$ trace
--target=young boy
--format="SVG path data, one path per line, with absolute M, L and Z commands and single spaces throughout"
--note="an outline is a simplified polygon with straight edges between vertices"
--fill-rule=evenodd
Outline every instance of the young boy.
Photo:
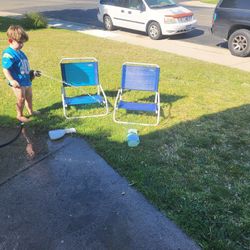
M 30 116 L 31 115 L 35 115 L 39 113 L 38 111 L 33 111 L 32 104 L 32 89 L 31 85 L 30 69 L 28 60 L 25 54 L 21 50 L 24 44 L 24 42 L 28 41 L 28 35 L 21 26 L 17 25 L 12 25 L 8 28 L 7 33 L 9 47 L 3 51 L 2 58 L 2 62 L 3 72 L 11 87 L 17 99 L 16 107 L 17 115 L 17 119 L 22 122 L 27 122 L 30 120 L 23 115 L 24 104 L 25 105 Z

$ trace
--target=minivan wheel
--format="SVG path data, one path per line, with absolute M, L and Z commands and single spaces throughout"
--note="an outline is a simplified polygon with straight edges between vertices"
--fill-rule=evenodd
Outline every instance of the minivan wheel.
M 228 46 L 231 53 L 233 55 L 241 57 L 245 57 L 249 55 L 250 53 L 250 31 L 246 29 L 240 29 L 231 34 L 228 41 Z
M 160 26 L 157 22 L 151 22 L 148 27 L 147 32 L 149 37 L 154 40 L 157 40 L 162 38 L 162 32 Z
M 104 25 L 104 27 L 105 29 L 110 31 L 114 29 L 113 23 L 111 17 L 107 15 L 105 15 L 103 19 Z

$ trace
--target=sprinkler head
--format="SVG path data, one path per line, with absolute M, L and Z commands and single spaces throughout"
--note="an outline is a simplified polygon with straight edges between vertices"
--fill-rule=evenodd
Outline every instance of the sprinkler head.
M 30 74 L 29 72 L 30 76 L 30 80 L 32 81 L 35 77 L 40 77 L 41 75 L 41 71 L 37 70 L 30 70 Z

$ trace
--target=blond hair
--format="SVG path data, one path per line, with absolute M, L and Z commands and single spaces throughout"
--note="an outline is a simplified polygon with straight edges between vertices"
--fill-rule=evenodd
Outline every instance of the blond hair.
M 29 38 L 28 35 L 22 27 L 18 25 L 12 25 L 8 28 L 7 33 L 7 37 L 10 39 L 14 40 L 18 42 L 24 42 L 28 41 Z

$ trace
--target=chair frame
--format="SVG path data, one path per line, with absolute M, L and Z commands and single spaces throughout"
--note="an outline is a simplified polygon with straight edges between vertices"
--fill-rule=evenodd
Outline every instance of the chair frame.
M 118 91 L 115 101 L 114 108 L 113 117 L 113 121 L 117 123 L 124 124 L 130 124 L 146 126 L 156 126 L 159 124 L 160 120 L 160 95 L 157 87 L 157 91 L 154 91 L 155 93 L 155 97 L 154 104 L 156 104 L 157 109 L 156 110 L 156 122 L 154 123 L 148 123 L 130 122 L 121 120 L 117 120 L 116 115 L 117 110 L 120 108 L 118 108 L 118 104 L 121 100 L 122 102 L 122 95 L 126 90 L 125 88 L 123 88 L 121 87 Z M 130 62 L 126 62 L 122 64 L 125 65 L 144 66 L 160 68 L 157 64 L 140 63 Z M 146 104 L 147 106 L 147 103 L 140 103 L 141 105 Z M 144 91 L 153 92 L 153 91 L 152 91 L 146 90 Z M 135 111 L 139 111 L 137 110 L 132 110 Z M 132 103 L 136 103 L 138 102 L 134 102 Z M 130 90 L 131 89 L 127 89 L 128 90 Z
M 60 62 L 60 67 L 63 63 L 72 61 L 81 62 L 96 62 L 97 64 L 97 78 L 98 83 L 96 84 L 97 90 L 97 95 L 101 96 L 102 95 L 104 99 L 102 103 L 106 104 L 105 105 L 105 112 L 103 113 L 90 115 L 70 116 L 67 115 L 67 111 L 66 109 L 68 105 L 65 103 L 66 93 L 65 86 L 76 88 L 80 88 L 84 86 L 75 86 L 70 84 L 66 82 L 62 79 L 62 84 L 61 93 L 63 108 L 63 113 L 66 119 L 77 119 L 81 118 L 98 117 L 106 116 L 109 112 L 107 98 L 103 89 L 99 81 L 99 74 L 98 65 L 98 61 L 96 58 L 92 57 L 81 57 L 77 58 L 62 58 Z M 86 94 L 94 99 L 97 99 L 91 95 L 86 91 L 84 91 Z M 69 106 L 73 106 L 75 105 L 71 105 Z M 100 103 L 102 102 L 97 101 Z M 93 87 L 95 86 L 94 84 Z

